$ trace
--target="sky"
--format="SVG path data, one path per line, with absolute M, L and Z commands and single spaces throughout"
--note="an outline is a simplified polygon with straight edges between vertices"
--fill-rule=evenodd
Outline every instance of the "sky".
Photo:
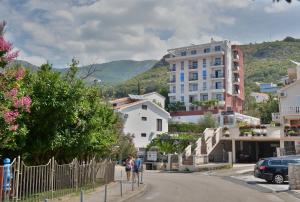
M 48 61 L 58 68 L 64 68 L 74 57 L 79 60 L 81 65 L 107 62 L 115 60 L 128 59 L 138 60 L 155 59 L 159 60 L 166 53 L 168 49 L 193 44 L 207 43 L 212 37 L 216 40 L 226 39 L 238 44 L 252 43 L 266 41 L 281 40 L 287 36 L 300 38 L 300 1 L 294 1 L 291 5 L 282 0 L 278 4 L 270 0 L 134 0 L 0 0 L 0 20 L 8 21 L 5 37 L 14 44 L 15 48 L 21 51 L 18 59 L 25 60 L 35 65 L 39 65 Z

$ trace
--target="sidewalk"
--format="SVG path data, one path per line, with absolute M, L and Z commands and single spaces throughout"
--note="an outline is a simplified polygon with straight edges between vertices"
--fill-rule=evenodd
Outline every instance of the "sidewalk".
M 121 182 L 120 171 L 124 168 L 116 166 L 115 178 L 115 182 L 111 183 L 107 185 L 107 190 L 106 201 L 109 202 L 116 202 L 129 201 L 134 197 L 136 197 L 142 195 L 146 190 L 147 186 L 145 183 L 141 184 L 138 186 L 137 182 L 132 185 L 132 183 L 125 180 L 125 176 L 123 174 L 122 181 L 122 198 L 121 195 Z M 95 190 L 89 190 L 83 191 L 83 202 L 104 202 L 105 200 L 105 186 L 100 186 L 102 187 L 95 188 Z M 60 198 L 58 198 L 52 201 L 59 202 L 61 201 L 68 202 L 80 201 L 80 194 L 78 193 L 75 195 L 71 195 Z
M 141 183 L 139 187 L 137 187 L 137 184 L 134 184 L 134 191 L 132 191 L 132 185 L 127 183 L 128 184 L 123 184 L 123 196 L 121 197 L 120 187 L 120 183 L 119 182 L 115 182 L 110 184 L 107 186 L 107 202 L 115 202 L 128 201 L 132 198 L 143 194 L 146 189 L 146 185 Z M 83 202 L 104 202 L 105 200 L 105 187 L 103 186 L 101 187 L 94 189 L 96 190 L 83 191 Z M 80 201 L 80 194 L 76 194 L 78 195 L 72 195 L 68 197 L 68 196 L 54 200 L 55 201 L 60 201 L 69 202 Z

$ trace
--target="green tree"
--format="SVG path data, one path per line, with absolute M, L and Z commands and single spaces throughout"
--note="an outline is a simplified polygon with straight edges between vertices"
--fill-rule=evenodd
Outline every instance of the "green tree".
M 54 155 L 58 161 L 66 162 L 75 157 L 86 160 L 96 155 L 104 157 L 109 156 L 115 145 L 117 145 L 122 126 L 118 115 L 104 102 L 100 96 L 99 89 L 94 86 L 88 87 L 80 80 L 75 78 L 78 63 L 74 59 L 70 66 L 69 73 L 63 77 L 58 73 L 51 70 L 52 68 L 50 64 L 42 65 L 41 69 L 35 74 L 32 74 L 29 79 L 30 83 L 28 90 L 33 100 L 31 112 L 27 117 L 26 122 L 29 132 L 23 151 L 27 154 L 28 160 L 34 163 L 41 163 Z
M 205 113 L 203 118 L 204 119 L 200 120 L 199 125 L 203 128 L 213 128 L 217 127 L 217 123 L 215 117 L 213 117 L 212 113 L 208 112 L 209 113 Z
M 269 95 L 269 100 L 266 102 L 261 103 L 258 105 L 258 109 L 260 113 L 261 123 L 266 124 L 267 124 L 271 123 L 272 119 L 272 113 L 279 112 L 279 105 L 278 98 L 271 95 Z

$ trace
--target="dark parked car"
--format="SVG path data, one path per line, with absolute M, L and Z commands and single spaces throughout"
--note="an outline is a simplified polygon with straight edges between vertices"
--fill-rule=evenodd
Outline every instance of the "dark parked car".
M 255 166 L 254 171 L 254 176 L 259 178 L 264 179 L 268 182 L 271 183 L 281 184 L 288 180 L 288 164 L 291 163 L 300 163 L 300 157 L 299 155 L 297 156 L 292 156 L 272 157 L 259 160 Z

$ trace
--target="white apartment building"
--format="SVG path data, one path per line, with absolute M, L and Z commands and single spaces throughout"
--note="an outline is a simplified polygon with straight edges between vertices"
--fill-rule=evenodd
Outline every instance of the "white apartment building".
M 135 135 L 133 139 L 135 146 L 139 151 L 143 151 L 151 141 L 154 138 L 159 134 L 168 132 L 168 119 L 170 118 L 170 114 L 164 109 L 165 102 L 165 98 L 161 95 L 155 92 L 147 94 L 141 95 L 129 95 L 129 97 L 122 98 L 111 101 L 112 106 L 113 105 L 114 109 L 121 113 L 124 119 L 124 128 L 123 130 L 125 134 L 130 134 Z
M 231 111 L 241 113 L 244 100 L 244 79 L 243 56 L 242 52 L 238 46 L 232 45 L 230 41 L 215 41 L 212 39 L 210 43 L 198 45 L 194 45 L 168 50 L 170 57 L 166 59 L 170 64 L 170 68 L 169 73 L 170 77 L 169 82 L 169 86 L 170 90 L 168 95 L 171 103 L 178 102 L 183 102 L 185 106 L 185 110 L 174 113 L 171 113 L 172 118 L 183 119 L 196 120 L 202 116 L 205 112 L 210 111 L 214 114 L 218 114 L 222 111 Z M 195 106 L 192 102 L 197 101 L 202 101 L 213 100 L 211 99 L 218 100 L 218 106 L 210 110 Z

